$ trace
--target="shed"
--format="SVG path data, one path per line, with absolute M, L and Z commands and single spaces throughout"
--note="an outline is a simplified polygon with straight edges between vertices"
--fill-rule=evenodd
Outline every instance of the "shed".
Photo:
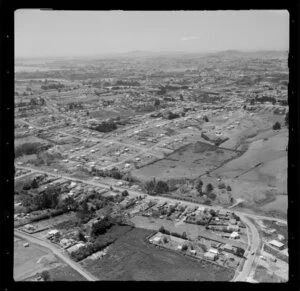
M 284 244 L 276 240 L 272 240 L 268 242 L 270 243 L 269 244 L 274 247 L 280 250 L 282 250 L 284 248 Z

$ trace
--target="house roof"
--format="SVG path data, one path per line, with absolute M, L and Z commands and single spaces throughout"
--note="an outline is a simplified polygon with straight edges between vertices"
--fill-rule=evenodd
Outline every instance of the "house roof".
M 270 243 L 268 244 L 274 245 L 272 246 L 280 247 L 284 246 L 284 244 L 276 240 L 272 240 L 268 242 Z

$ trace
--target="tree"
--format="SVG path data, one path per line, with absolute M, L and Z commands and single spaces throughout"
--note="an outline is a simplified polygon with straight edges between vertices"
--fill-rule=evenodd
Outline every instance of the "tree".
M 80 229 L 77 234 L 77 237 L 78 241 L 82 241 L 85 242 L 86 240 L 86 239 L 82 231 Z
M 215 217 L 216 215 L 216 211 L 214 209 L 210 209 L 209 212 L 211 215 L 211 216 Z
M 226 189 L 228 190 L 226 191 L 231 191 L 232 189 L 230 185 L 228 185 Z
M 182 238 L 186 239 L 187 237 L 187 236 L 186 232 L 183 232 L 182 234 Z
M 164 233 L 165 233 L 165 229 L 162 225 L 159 229 L 159 232 Z
M 182 247 L 182 251 L 186 251 L 188 248 L 188 247 L 185 243 Z
M 88 222 L 91 218 L 92 217 L 92 213 L 89 210 L 89 208 L 87 202 L 84 200 L 80 205 L 76 214 L 77 217 L 80 223 L 84 223 Z
M 281 125 L 278 121 L 273 125 L 272 129 L 273 127 L 273 130 L 280 130 L 281 129 Z
M 159 99 L 155 99 L 154 102 L 154 107 L 158 108 L 160 105 L 160 100 Z
M 202 195 L 202 193 L 203 181 L 200 179 L 198 179 L 196 183 L 196 186 L 195 186 L 200 196 Z
M 184 98 L 182 94 L 179 95 L 181 101 L 184 101 Z
M 157 194 L 161 194 L 165 193 L 169 191 L 169 187 L 167 183 L 163 181 L 158 181 L 155 186 L 155 191 Z
M 212 191 L 214 188 L 212 184 L 210 182 L 208 185 L 207 183 L 206 190 L 207 194 L 208 193 Z
M 129 195 L 128 191 L 127 190 L 123 190 L 125 191 L 121 191 L 123 192 L 121 193 L 123 197 L 125 197 Z
M 43 271 L 41 274 L 41 279 L 42 277 L 43 281 L 50 281 L 50 275 L 48 271 Z
M 167 237 L 164 236 L 163 239 L 163 243 L 166 243 L 164 244 L 168 243 L 168 241 Z
M 209 122 L 209 120 L 207 116 L 204 116 L 203 119 L 205 122 Z
M 226 186 L 224 182 L 220 182 L 218 185 L 219 190 L 220 189 L 224 189 Z
M 152 180 L 145 182 L 145 186 L 144 184 L 145 190 L 146 190 L 148 194 L 152 195 L 156 194 L 155 193 L 154 189 L 155 191 L 156 182 L 154 178 L 153 180 Z

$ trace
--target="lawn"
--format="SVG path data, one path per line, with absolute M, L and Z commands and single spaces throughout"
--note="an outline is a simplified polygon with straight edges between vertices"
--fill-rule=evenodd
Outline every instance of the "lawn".
M 144 238 L 152 233 L 152 231 L 138 228 L 136 228 L 121 237 L 110 247 L 106 256 L 97 260 L 86 260 L 82 263 L 90 272 L 101 280 L 135 280 L 140 281 L 147 280 L 170 281 L 176 280 L 183 281 L 228 281 L 234 276 L 233 271 L 227 269 L 204 261 L 200 262 L 190 258 L 165 249 L 158 248 L 145 242 Z

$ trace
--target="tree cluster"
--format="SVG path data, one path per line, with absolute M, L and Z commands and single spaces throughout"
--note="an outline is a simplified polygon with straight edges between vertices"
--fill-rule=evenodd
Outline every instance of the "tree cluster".
M 156 179 L 153 179 L 144 183 L 144 187 L 146 191 L 149 195 L 163 194 L 169 192 L 169 187 L 167 183 L 165 181 L 161 181 L 161 180 L 156 181 Z
M 56 89 L 57 90 L 65 87 L 66 86 L 60 83 L 51 83 L 49 84 L 43 84 L 41 87 L 41 89 L 46 90 L 52 89 Z
M 90 128 L 90 129 L 95 130 L 99 132 L 103 132 L 105 133 L 110 132 L 117 129 L 117 126 L 115 122 L 109 121 L 103 121 L 103 122 L 95 126 Z

